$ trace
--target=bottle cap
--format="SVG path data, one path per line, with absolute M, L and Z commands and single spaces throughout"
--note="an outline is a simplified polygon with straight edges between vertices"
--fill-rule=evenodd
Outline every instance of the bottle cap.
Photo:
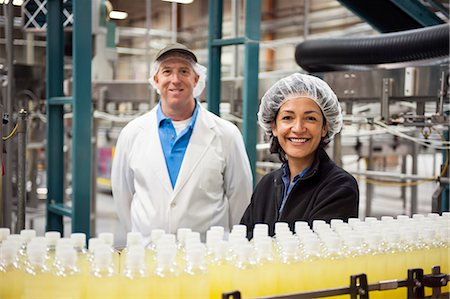
M 98 238 L 102 240 L 104 243 L 105 244 L 111 246 L 109 247 L 113 247 L 114 241 L 114 235 L 111 233 L 107 232 L 103 232 L 98 234 Z
M 36 231 L 31 229 L 25 229 L 20 231 L 20 235 L 24 238 L 25 243 L 29 243 L 35 236 L 36 238 Z
M 86 248 L 86 234 L 84 233 L 72 233 L 70 237 L 74 242 L 74 247 L 77 248 Z
M 48 247 L 49 246 L 56 246 L 57 242 L 61 237 L 61 233 L 58 231 L 49 231 L 44 234 L 46 235 L 44 235 L 47 240 Z
M 0 228 L 0 243 L 4 241 L 5 239 L 6 241 L 7 236 L 11 235 L 10 234 L 10 229 L 8 228 Z

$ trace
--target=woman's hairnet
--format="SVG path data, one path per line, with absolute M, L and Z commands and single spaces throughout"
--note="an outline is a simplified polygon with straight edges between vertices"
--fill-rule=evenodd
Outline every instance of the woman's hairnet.
M 199 80 L 193 90 L 193 97 L 197 97 L 201 94 L 205 87 L 206 83 L 207 68 L 196 62 L 189 56 L 185 54 L 175 51 L 163 57 L 165 58 L 161 60 L 157 60 L 152 64 L 150 72 L 150 76 L 148 80 L 152 87 L 156 90 L 159 95 L 160 91 L 155 81 L 154 82 L 154 77 L 158 71 L 161 63 L 170 58 L 178 57 L 184 59 L 190 63 L 195 73 L 199 76 Z
M 276 82 L 264 95 L 261 100 L 258 115 L 259 124 L 268 136 L 272 137 L 272 121 L 274 121 L 280 108 L 286 100 L 301 97 L 309 98 L 315 101 L 321 109 L 326 120 L 328 129 L 328 133 L 323 141 L 325 144 L 330 142 L 336 133 L 340 132 L 343 124 L 343 119 L 340 106 L 337 97 L 327 83 L 320 79 L 310 75 L 295 73 Z

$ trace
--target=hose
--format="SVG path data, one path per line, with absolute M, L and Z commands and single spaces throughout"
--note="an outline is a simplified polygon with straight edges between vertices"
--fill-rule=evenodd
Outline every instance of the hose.
M 319 72 L 349 69 L 349 66 L 358 66 L 421 60 L 446 56 L 447 58 L 449 54 L 449 44 L 450 24 L 440 25 L 417 29 L 385 34 L 377 36 L 361 38 L 335 38 L 311 40 L 307 40 L 296 46 L 295 58 L 298 65 L 308 72 Z

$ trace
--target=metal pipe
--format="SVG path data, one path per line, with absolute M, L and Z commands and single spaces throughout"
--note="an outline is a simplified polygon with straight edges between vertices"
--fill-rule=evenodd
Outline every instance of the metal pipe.
M 146 78 L 149 78 L 150 74 L 150 53 L 149 55 L 150 47 L 150 38 L 151 18 L 151 0 L 146 0 L 146 17 L 145 24 L 146 28 L 145 41 L 145 51 L 146 71 Z
M 379 178 L 396 179 L 400 181 L 409 180 L 414 180 L 414 181 L 430 179 L 427 177 L 418 175 L 401 173 L 388 172 L 378 171 L 373 171 L 367 170 L 365 171 L 349 171 L 352 175 L 359 176 L 364 176 L 372 178 Z M 450 183 L 450 179 L 445 177 L 441 177 L 440 176 L 439 181 L 443 183 Z
M 310 11 L 310 0 L 304 0 L 304 8 L 303 27 L 303 37 L 305 41 L 308 37 L 310 33 L 309 27 L 310 27 L 309 23 L 310 23 L 309 17 Z
M 174 44 L 175 43 L 177 42 L 177 4 L 176 2 L 172 2 L 172 13 L 171 17 L 172 35 L 171 40 Z
M 231 13 L 233 29 L 233 37 L 238 37 L 239 35 L 239 6 L 240 0 L 232 0 L 232 2 L 231 9 L 232 9 Z M 236 46 L 233 46 L 233 62 L 234 62 L 231 66 L 231 76 L 237 77 L 239 74 L 239 65 L 238 67 L 239 59 L 239 54 L 238 49 L 239 51 L 238 45 L 234 45 Z
M 18 138 L 18 166 L 17 177 L 18 175 L 17 184 L 17 196 L 18 200 L 17 207 L 17 223 L 15 229 L 16 233 L 20 233 L 21 230 L 25 229 L 26 199 L 26 149 L 27 117 L 27 113 L 24 109 L 20 109 L 18 117 L 18 126 L 17 130 Z
M 15 84 L 14 75 L 14 53 L 13 49 L 14 37 L 13 30 L 14 8 L 11 0 L 9 3 L 3 6 L 6 21 L 5 26 L 6 48 L 5 46 L 6 54 L 7 80 L 6 91 L 6 97 L 4 101 L 4 112 L 12 116 L 12 107 Z M 11 158 L 5 158 L 5 171 L 4 182 L 9 182 L 3 185 L 3 192 L 5 200 L 5 207 L 4 216 L 5 214 L 4 224 L 6 227 L 10 227 L 12 223 L 12 200 L 13 196 L 11 180 L 12 182 L 12 171 L 13 167 Z M 6 153 L 12 153 L 14 149 L 12 142 L 6 142 Z M 7 132 L 11 132 L 13 128 L 12 122 L 10 122 L 4 126 Z
M 366 182 L 366 207 L 365 216 L 367 217 L 371 216 L 371 209 L 373 190 L 373 185 Z M 367 170 L 373 170 L 373 136 L 370 136 L 369 139 L 368 151 L 367 164 Z M 373 121 L 370 126 L 370 130 L 374 130 L 374 126 Z
M 6 227 L 5 218 L 5 206 L 4 208 L 5 203 L 3 193 L 3 180 L 4 179 L 0 178 L 0 227 Z M 2 122 L 3 112 L 3 106 L 4 105 L 0 104 L 0 132 L 2 132 L 3 120 Z M 0 138 L 0 149 L 3 149 L 4 143 L 3 145 L 3 140 L 4 139 Z M 3 161 L 3 150 L 0 150 L 0 161 Z M 0 79 L 0 83 L 3 84 L 3 79 L 4 78 Z M 3 95 L 3 85 L 2 87 L 2 97 Z

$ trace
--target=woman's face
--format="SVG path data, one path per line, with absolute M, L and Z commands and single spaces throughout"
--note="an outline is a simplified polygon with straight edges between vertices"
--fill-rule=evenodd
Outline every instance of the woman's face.
M 321 140 L 327 133 L 327 129 L 324 125 L 324 119 L 320 108 L 312 99 L 301 97 L 287 100 L 280 108 L 275 120 L 272 123 L 272 134 L 277 137 L 280 145 L 285 152 L 288 158 L 289 164 L 293 163 L 297 163 L 302 166 L 307 167 L 313 162 L 315 153 L 319 145 Z

